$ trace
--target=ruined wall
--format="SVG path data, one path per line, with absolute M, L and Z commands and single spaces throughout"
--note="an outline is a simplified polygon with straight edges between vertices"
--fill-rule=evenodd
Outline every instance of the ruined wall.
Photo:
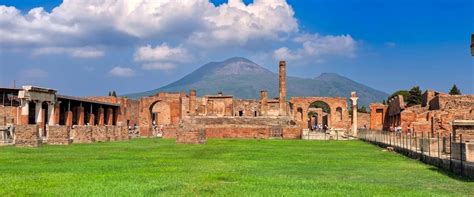
M 8 106 L 0 106 L 0 126 L 8 124 L 17 124 L 17 115 L 19 111 L 19 109 L 18 107 Z
M 370 105 L 369 104 L 370 110 L 370 125 L 369 129 L 371 130 L 375 130 L 380 131 L 384 129 L 384 122 L 386 121 L 387 115 L 387 110 L 388 106 L 380 103 L 375 103 Z
M 234 105 L 233 103 L 234 109 L 234 116 L 241 116 L 241 115 L 245 117 L 255 117 L 260 115 L 260 103 L 256 100 L 234 100 Z
M 93 142 L 104 142 L 109 141 L 107 134 L 107 126 L 93 126 L 92 128 L 91 126 L 92 133 L 92 138 Z
M 202 144 L 206 142 L 207 140 L 206 134 L 204 129 L 197 129 L 195 130 L 179 131 L 177 134 L 176 141 L 177 143 L 182 144 Z
M 301 138 L 301 129 L 295 125 L 295 123 L 286 117 L 196 117 L 191 119 L 184 119 L 180 126 L 180 130 L 185 130 L 188 128 L 192 129 L 197 128 L 204 129 L 207 138 L 248 138 L 246 139 L 262 138 L 266 139 L 271 137 L 271 130 L 277 128 L 283 131 L 281 137 L 286 138 Z
M 72 137 L 73 135 L 73 143 L 90 143 L 94 142 L 92 134 L 92 128 L 95 127 L 99 127 L 97 126 L 81 126 L 75 125 L 77 126 L 72 127 L 71 132 Z
M 358 112 L 357 114 L 357 118 L 358 128 L 367 128 L 367 129 L 369 128 L 371 119 L 370 118 L 370 113 L 366 113 Z
M 70 138 L 70 127 L 66 126 L 57 125 L 53 126 L 48 126 L 48 130 L 47 141 L 48 144 L 57 145 L 68 145 L 72 143 L 72 142 Z
M 182 105 L 181 101 L 183 100 L 180 97 L 186 96 L 179 93 L 160 93 L 153 96 L 145 97 L 140 98 L 139 110 L 139 116 L 140 136 L 153 136 L 152 125 L 152 111 L 155 104 L 159 103 L 163 103 L 169 106 L 169 114 L 160 114 L 163 116 L 168 116 L 170 120 L 170 124 L 163 124 L 164 129 L 170 131 L 176 128 L 182 116 Z
M 234 110 L 233 103 L 233 97 L 229 96 L 213 96 L 211 97 L 207 97 L 206 110 L 206 116 L 216 116 L 220 117 L 229 116 L 233 116 L 233 108 Z
M 37 125 L 17 125 L 15 129 L 15 146 L 20 147 L 37 147 L 41 145 L 42 141 L 39 136 L 39 132 L 38 127 Z
M 267 116 L 279 116 L 280 106 L 279 101 L 277 100 L 269 100 L 267 103 Z
M 308 114 L 310 106 L 312 103 L 320 101 L 325 103 L 329 106 L 330 110 L 328 121 L 330 128 L 349 129 L 351 125 L 351 121 L 349 117 L 348 109 L 347 104 L 347 99 L 343 97 L 292 97 L 290 101 L 292 107 L 290 111 L 293 113 L 291 115 L 294 120 L 302 120 L 297 122 L 301 128 L 308 128 L 308 121 L 309 119 Z M 299 118 L 298 116 L 301 116 L 302 113 L 303 118 Z M 300 109 L 303 113 L 299 112 Z

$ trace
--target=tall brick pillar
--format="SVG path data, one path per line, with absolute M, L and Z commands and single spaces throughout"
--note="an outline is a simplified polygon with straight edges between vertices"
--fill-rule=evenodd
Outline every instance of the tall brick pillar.
M 260 114 L 261 116 L 265 116 L 267 115 L 268 107 L 268 92 L 265 90 L 261 90 L 260 93 Z
M 48 106 L 48 125 L 50 125 L 51 126 L 56 124 L 56 116 L 55 112 L 56 108 L 54 103 L 49 103 Z
M 189 101 L 189 115 L 194 116 L 196 113 L 196 90 L 190 90 L 189 97 L 190 98 Z
M 72 126 L 73 122 L 73 112 L 69 110 L 70 111 L 66 111 L 66 118 L 65 125 L 68 126 Z
M 77 115 L 78 113 L 77 122 L 78 120 L 77 125 L 84 125 L 85 116 L 84 112 L 84 108 L 83 106 L 79 106 L 77 109 Z
M 98 124 L 99 126 L 103 126 L 104 124 L 104 119 L 105 121 L 104 116 L 104 108 L 100 107 L 98 110 L 98 117 L 99 115 L 98 120 Z
M 123 124 L 122 120 L 123 122 L 122 118 L 123 120 L 122 114 L 121 107 L 117 107 L 119 108 L 116 108 L 115 113 L 115 119 L 116 125 L 121 126 L 123 126 Z
M 105 124 L 109 125 L 113 125 L 113 109 L 109 107 L 108 109 L 107 107 L 107 114 L 106 112 L 107 116 L 106 114 L 107 118 L 107 123 Z
M 60 124 L 60 104 L 58 101 L 54 106 L 54 120 L 55 124 Z
M 20 125 L 28 125 L 29 121 L 29 101 L 25 100 L 22 100 L 21 112 L 20 121 Z
M 358 98 L 356 92 L 352 92 L 351 95 L 350 99 L 352 103 L 352 132 L 353 136 L 357 136 L 358 133 L 357 132 L 358 125 L 357 120 L 357 102 Z
M 281 116 L 285 116 L 287 115 L 286 110 L 287 110 L 286 103 L 286 62 L 284 61 L 280 61 L 279 64 L 279 109 L 279 115 Z

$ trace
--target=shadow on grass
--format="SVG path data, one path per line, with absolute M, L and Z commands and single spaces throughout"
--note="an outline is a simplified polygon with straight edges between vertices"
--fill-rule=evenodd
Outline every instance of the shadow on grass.
M 450 171 L 435 167 L 430 165 L 429 170 L 434 171 L 456 180 L 464 182 L 474 182 L 474 179 L 470 179 L 470 178 L 455 174 L 455 173 Z M 428 165 L 427 163 L 426 165 Z

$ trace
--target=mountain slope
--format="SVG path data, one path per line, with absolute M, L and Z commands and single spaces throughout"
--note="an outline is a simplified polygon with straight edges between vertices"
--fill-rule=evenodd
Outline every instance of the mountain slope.
M 220 62 L 212 62 L 205 65 L 181 79 L 163 87 L 150 91 L 126 95 L 125 96 L 136 98 L 143 96 L 152 95 L 161 91 L 168 91 L 172 92 L 185 91 L 192 89 L 196 89 L 199 96 L 210 94 L 215 94 L 220 91 L 234 96 L 238 98 L 258 98 L 260 90 L 264 89 L 268 90 L 270 98 L 278 96 L 278 74 L 270 71 L 245 58 L 237 57 Z M 332 73 L 324 73 L 313 79 L 309 79 L 287 76 L 287 89 L 288 97 L 295 96 L 341 96 L 348 97 L 351 91 L 356 91 L 360 98 L 360 105 L 367 105 L 372 102 L 379 102 L 388 97 L 387 94 L 351 80 L 345 77 Z

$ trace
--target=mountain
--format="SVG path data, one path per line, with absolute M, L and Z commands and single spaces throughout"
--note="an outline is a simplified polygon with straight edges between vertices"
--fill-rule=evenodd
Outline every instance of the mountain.
M 158 92 L 173 92 L 188 91 L 196 88 L 198 96 L 212 94 L 216 94 L 221 90 L 224 94 L 233 95 L 238 98 L 251 98 L 255 99 L 259 98 L 259 94 L 262 89 L 268 90 L 269 98 L 278 97 L 278 74 L 274 73 L 247 59 L 239 57 L 234 57 L 221 62 L 212 62 L 204 65 L 188 75 L 170 84 L 157 89 L 144 92 L 125 95 L 131 98 L 137 98 L 144 96 L 152 95 Z M 366 106 L 372 102 L 380 102 L 389 95 L 334 73 L 324 73 L 314 79 L 310 79 L 287 76 L 287 90 L 288 98 L 292 96 L 341 96 L 348 97 L 351 91 L 356 91 L 360 99 L 360 104 Z

